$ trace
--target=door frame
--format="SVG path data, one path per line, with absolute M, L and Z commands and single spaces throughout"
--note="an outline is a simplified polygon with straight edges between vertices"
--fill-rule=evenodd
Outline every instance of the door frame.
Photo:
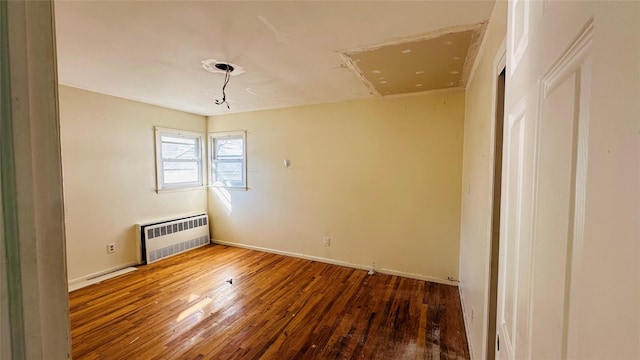
M 489 170 L 489 181 L 491 194 L 489 208 L 492 215 L 488 217 L 487 228 L 487 234 L 488 244 L 485 257 L 487 260 L 485 267 L 485 282 L 484 286 L 485 292 L 484 304 L 485 304 L 483 323 L 483 339 L 482 358 L 487 359 L 488 353 L 489 335 L 489 320 L 491 316 L 497 317 L 497 302 L 495 310 L 490 308 L 491 276 L 492 250 L 493 243 L 492 238 L 494 199 L 494 180 L 496 131 L 497 113 L 497 81 L 503 69 L 506 69 L 506 47 L 507 35 L 505 34 L 497 51 L 493 61 L 492 84 L 492 98 L 490 144 L 489 157 L 490 161 Z M 495 254 L 499 256 L 499 249 Z M 495 344 L 495 339 L 490 341 Z M 505 84 L 507 75 L 505 72 Z
M 42 1 L 16 0 L 2 3 L 0 10 L 1 24 L 0 35 L 4 38 L 0 43 L 3 61 L 0 78 L 3 91 L 2 106 L 0 160 L 0 192 L 2 220 L 0 239 L 3 258 L 0 265 L 2 307 L 1 311 L 2 349 L 0 356 L 15 359 L 71 358 L 66 265 L 58 93 L 53 0 Z

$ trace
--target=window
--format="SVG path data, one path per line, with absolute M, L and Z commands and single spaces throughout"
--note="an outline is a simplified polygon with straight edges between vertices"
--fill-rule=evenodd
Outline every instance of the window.
M 231 188 L 242 188 L 246 189 L 246 135 L 244 131 L 239 132 L 210 133 L 211 181 L 212 186 Z
M 189 132 L 178 130 L 156 128 L 156 152 L 157 190 L 185 188 L 203 186 L 203 169 L 202 162 L 203 134 Z

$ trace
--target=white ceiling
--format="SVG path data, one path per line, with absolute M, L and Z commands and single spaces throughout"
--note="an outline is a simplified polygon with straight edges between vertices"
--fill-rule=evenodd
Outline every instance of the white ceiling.
M 62 84 L 203 115 L 212 115 L 373 97 L 367 85 L 345 64 L 341 54 L 352 50 L 418 36 L 450 27 L 479 23 L 488 19 L 494 1 L 447 1 L 254 1 L 55 1 L 59 79 Z M 214 74 L 203 69 L 201 60 L 212 59 L 237 64 L 244 68 L 244 73 L 231 77 L 226 95 L 232 109 L 215 105 L 214 98 L 222 98 L 221 89 L 225 74 Z

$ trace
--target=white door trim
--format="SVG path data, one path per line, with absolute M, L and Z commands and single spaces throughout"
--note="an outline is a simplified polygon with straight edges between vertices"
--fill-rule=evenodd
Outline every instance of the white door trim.
M 8 257 L 12 258 L 10 281 L 6 296 L 12 319 L 9 323 L 12 359 L 70 359 L 69 314 L 65 252 L 61 155 L 59 126 L 53 1 L 17 0 L 3 3 L 3 27 L 6 31 L 6 43 L 2 41 L 2 53 L 7 55 L 11 76 L 2 75 L 2 83 L 8 93 L 3 103 L 6 113 L 2 120 L 2 139 L 11 145 L 2 147 L 1 175 L 4 222 L 2 239 Z M 13 219 L 5 218 L 10 213 Z M 3 319 L 3 330 L 7 328 Z
M 495 164 L 496 119 L 497 113 L 496 109 L 497 93 L 497 80 L 502 70 L 506 65 L 506 33 L 503 38 L 500 46 L 493 60 L 493 68 L 492 79 L 493 79 L 491 100 L 493 105 L 491 115 L 492 122 L 491 125 L 489 158 L 490 162 L 489 167 L 491 170 L 489 174 L 488 184 L 490 184 L 489 193 L 493 195 L 494 175 L 493 171 Z M 483 336 L 482 359 L 487 359 L 487 350 L 489 317 L 490 277 L 491 270 L 492 224 L 492 216 L 489 216 L 486 224 L 487 234 L 487 239 L 489 239 L 489 245 L 486 249 L 485 259 L 487 259 L 485 266 L 485 281 L 484 286 L 485 292 L 485 296 L 484 300 L 485 308 L 483 320 Z M 493 203 L 494 197 L 491 196 L 488 210 L 493 211 Z

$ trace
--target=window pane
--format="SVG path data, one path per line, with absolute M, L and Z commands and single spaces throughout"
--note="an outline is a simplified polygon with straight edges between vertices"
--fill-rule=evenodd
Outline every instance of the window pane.
M 226 184 L 229 183 L 243 183 L 243 166 L 242 162 L 217 162 L 215 165 L 215 180 Z
M 200 181 L 198 166 L 198 162 L 178 162 L 164 161 L 163 164 L 164 173 L 163 171 L 164 184 L 194 183 L 199 183 Z
M 162 136 L 161 150 L 163 159 L 192 159 L 194 160 L 198 158 L 198 140 L 193 138 L 182 138 L 166 136 Z
M 244 150 L 242 138 L 232 138 L 230 139 L 215 139 L 215 155 L 217 159 L 242 159 Z

